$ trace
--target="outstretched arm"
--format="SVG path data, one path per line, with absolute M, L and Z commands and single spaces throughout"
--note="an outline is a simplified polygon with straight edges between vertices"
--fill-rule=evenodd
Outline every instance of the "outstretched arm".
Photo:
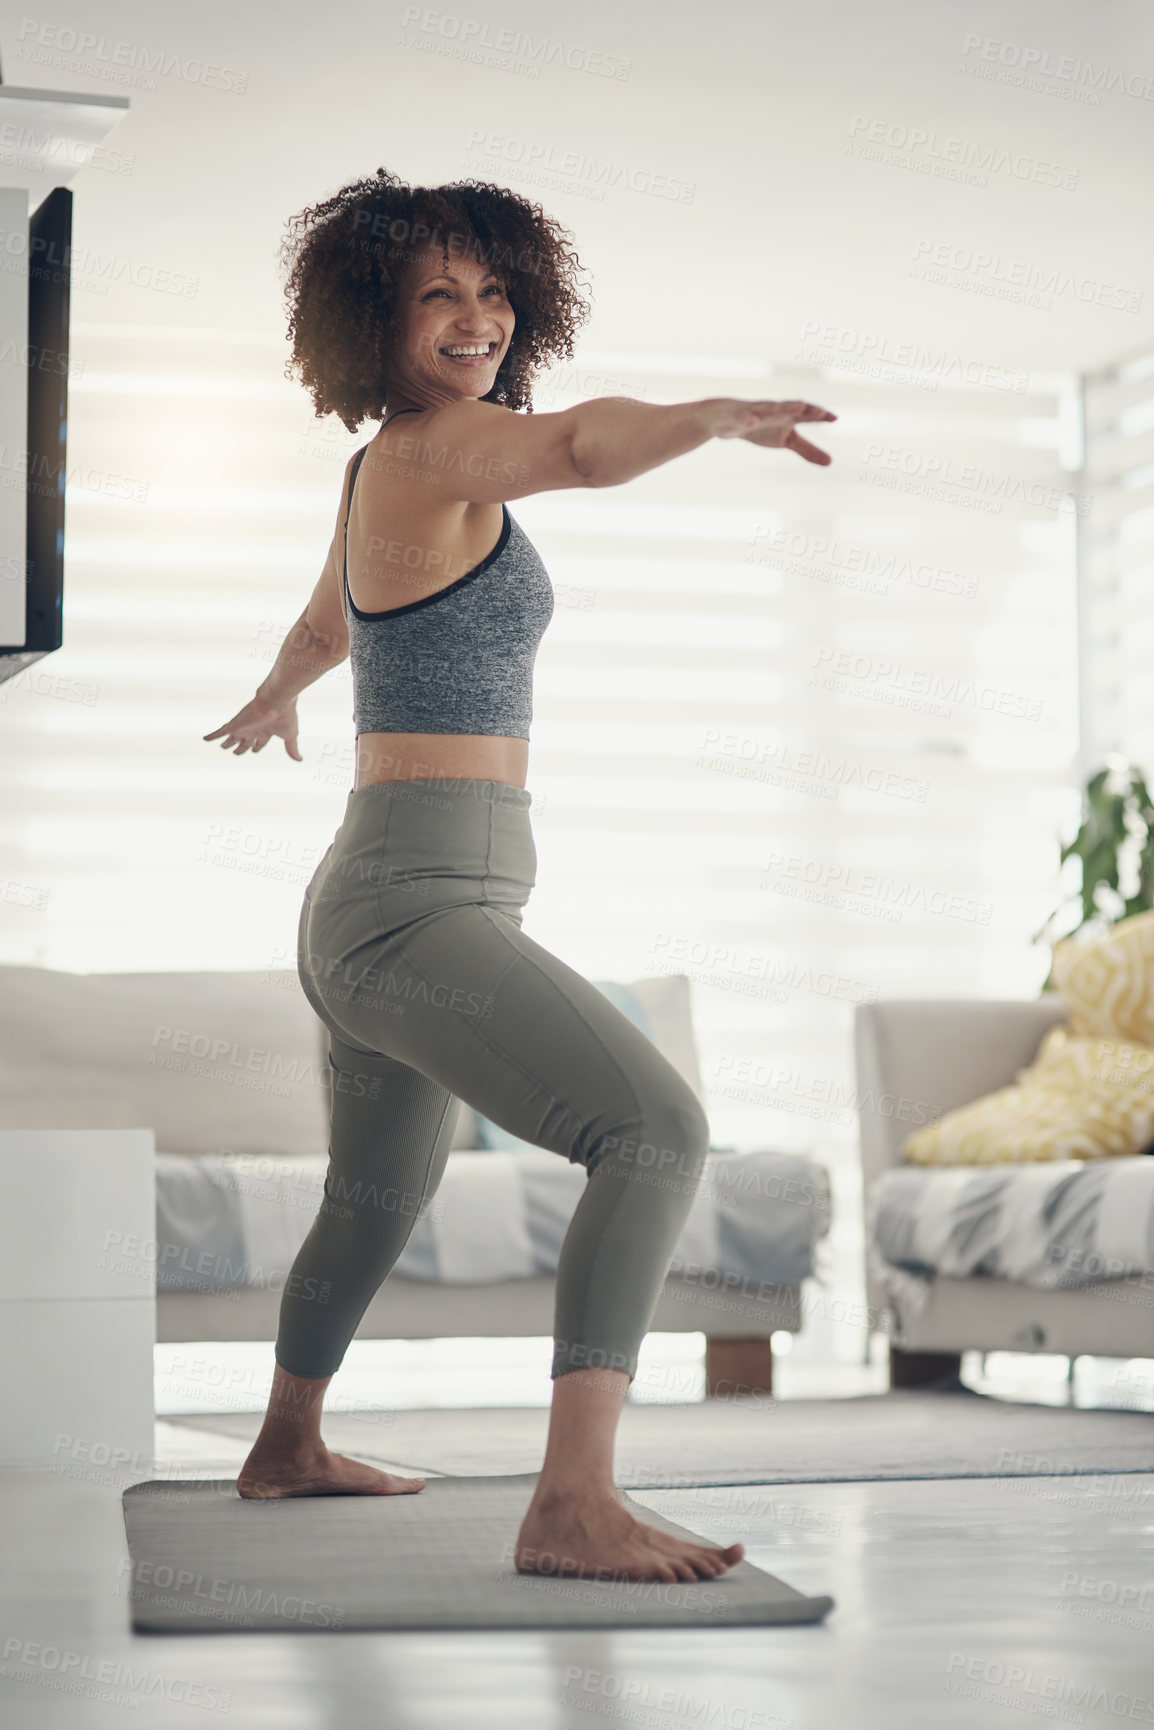
M 837 418 L 833 412 L 803 401 L 758 401 L 727 398 L 706 399 L 671 405 L 654 405 L 627 398 L 595 398 L 577 405 L 573 448 L 575 460 L 590 486 L 617 486 L 696 448 L 714 438 L 741 438 L 763 446 L 791 449 L 809 461 L 826 467 L 832 459 L 795 430 L 797 421 L 831 421 Z
M 420 426 L 404 421 L 383 435 L 386 451 L 438 484 L 443 496 L 481 504 L 508 501 L 555 490 L 619 485 L 703 445 L 712 438 L 742 438 L 759 445 L 792 450 L 808 461 L 825 467 L 832 459 L 797 431 L 798 422 L 829 422 L 838 418 L 832 412 L 808 402 L 712 398 L 659 406 L 623 396 L 588 399 L 562 412 L 528 415 L 469 398 L 435 409 Z
M 302 761 L 297 742 L 298 728 L 296 700 L 300 692 L 348 657 L 349 643 L 343 605 L 343 522 L 351 463 L 347 466 L 337 522 L 325 567 L 306 608 L 287 633 L 274 665 L 252 699 L 228 723 L 203 737 L 206 742 L 221 739 L 223 749 L 232 749 L 236 755 L 259 751 L 274 736 L 283 738 L 287 754 L 296 761 Z

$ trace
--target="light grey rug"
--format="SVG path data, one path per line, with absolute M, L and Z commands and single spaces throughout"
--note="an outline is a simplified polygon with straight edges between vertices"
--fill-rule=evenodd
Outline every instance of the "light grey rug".
M 626 1403 L 618 1429 L 615 1480 L 624 1488 L 647 1489 L 720 1485 L 1143 1472 L 1154 1472 L 1154 1413 L 1052 1407 L 992 1399 L 968 1392 L 904 1391 L 839 1399 L 721 1399 L 677 1405 Z M 545 1408 L 387 1410 L 327 1417 L 324 1430 L 329 1447 L 405 1471 L 467 1476 L 538 1473 L 543 1457 L 548 1415 Z M 248 1440 L 261 1425 L 257 1413 L 172 1418 L 177 1424 Z
M 690 1582 L 620 1581 L 517 1573 L 512 1549 L 537 1474 L 430 1479 L 420 1493 L 381 1497 L 326 1497 L 257 1502 L 241 1499 L 229 1480 L 151 1480 L 126 1490 L 123 1505 L 132 1568 L 131 1607 L 133 1629 L 144 1632 L 217 1632 L 224 1630 L 357 1630 L 578 1627 L 698 1627 L 820 1622 L 834 1604 L 829 1596 L 808 1597 L 744 1560 L 716 1579 Z M 668 1532 L 693 1538 L 696 1534 L 624 1497 L 635 1516 Z

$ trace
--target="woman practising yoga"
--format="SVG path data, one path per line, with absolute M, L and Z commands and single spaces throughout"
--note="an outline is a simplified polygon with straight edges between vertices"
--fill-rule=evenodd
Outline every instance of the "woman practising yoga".
M 391 1270 L 441 1181 L 460 1099 L 517 1136 L 585 1167 L 587 1179 L 563 1242 L 556 1278 L 553 1395 L 545 1458 L 515 1546 L 517 1570 L 687 1582 L 724 1573 L 744 1550 L 689 1543 L 632 1518 L 614 1486 L 613 1451 L 619 1413 L 703 1168 L 710 1131 L 699 1099 L 663 1055 L 593 984 L 521 930 L 537 864 L 526 785 L 535 652 L 554 609 L 548 572 L 506 504 L 541 492 L 620 485 L 715 438 L 737 438 L 829 463 L 796 426 L 837 417 L 813 404 L 716 398 L 665 405 L 599 397 L 562 412 L 527 414 L 538 368 L 572 355 L 574 329 L 588 316 L 569 235 L 533 203 L 487 182 L 413 189 L 381 169 L 292 218 L 284 245 L 293 361 L 320 415 L 335 413 L 352 433 L 368 418 L 382 425 L 347 465 L 333 541 L 316 589 L 252 702 L 207 738 L 240 755 L 279 737 L 298 762 L 296 697 L 308 684 L 351 656 L 357 769 L 340 828 L 304 894 L 297 963 L 304 991 L 330 1035 L 331 1133 L 325 1195 L 282 1294 L 269 1411 L 237 1482 L 242 1497 L 414 1493 L 425 1485 L 330 1452 L 320 1437 L 322 1398 L 371 1299 Z M 653 275 L 654 293 L 678 292 L 673 277 Z M 687 326 L 703 311 L 686 300 Z

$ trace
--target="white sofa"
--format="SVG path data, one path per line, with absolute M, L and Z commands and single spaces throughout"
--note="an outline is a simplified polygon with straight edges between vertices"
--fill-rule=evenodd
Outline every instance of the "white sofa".
M 73 974 L 40 968 L 0 966 L 0 1121 L 8 1128 L 94 1129 L 151 1128 L 159 1156 L 181 1156 L 179 1163 L 275 1158 L 318 1167 L 327 1144 L 327 1038 L 291 971 Z M 800 1281 L 741 1291 L 739 1302 L 688 1264 L 683 1276 L 675 1259 L 652 1322 L 653 1330 L 706 1334 L 707 1387 L 714 1393 L 729 1385 L 771 1386 L 770 1336 L 777 1330 L 798 1332 L 803 1324 Z M 553 1329 L 553 1275 L 470 1282 L 407 1278 L 397 1268 L 370 1304 L 358 1334 L 370 1338 L 428 1338 L 444 1336 L 550 1335 Z M 157 1291 L 157 1334 L 159 1341 L 272 1340 L 276 1331 L 279 1290 L 269 1287 L 223 1290 L 164 1290 Z M 631 983 L 655 1042 L 704 1102 L 693 1030 L 688 976 L 668 975 Z M 580 1170 L 537 1148 L 497 1155 L 479 1150 L 476 1116 L 462 1101 L 449 1166 L 467 1156 L 514 1162 L 523 1157 L 557 1161 L 563 1172 L 584 1178 Z M 819 1194 L 814 1212 L 814 1237 L 829 1231 L 827 1175 L 815 1165 Z M 302 1235 L 316 1207 L 303 1214 L 300 1191 L 294 1228 Z M 757 1222 L 751 1202 L 739 1228 L 749 1237 Z
M 890 1332 L 892 1385 L 911 1386 L 956 1374 L 962 1350 L 1001 1350 L 1129 1358 L 1154 1356 L 1154 1290 L 1123 1290 L 1112 1280 L 1070 1289 L 1042 1290 L 996 1277 L 933 1277 L 926 1300 L 907 1304 L 886 1286 L 870 1250 L 872 1193 L 883 1173 L 902 1163 L 900 1147 L 918 1124 L 1012 1083 L 1017 1071 L 1032 1063 L 1045 1031 L 1067 1018 L 1058 996 L 1031 1001 L 906 999 L 859 1005 L 855 1011 L 855 1057 L 867 1254 L 867 1293 L 871 1330 Z

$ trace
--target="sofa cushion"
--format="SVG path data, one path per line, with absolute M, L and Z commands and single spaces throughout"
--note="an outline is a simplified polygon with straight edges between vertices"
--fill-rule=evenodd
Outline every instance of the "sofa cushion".
M 1146 912 L 1121 920 L 1104 933 L 1091 937 L 1073 936 L 1056 943 L 1053 953 L 1053 979 L 1075 1033 L 1110 1038 L 1154 1048 L 1154 912 Z
M 1015 1082 L 952 1111 L 915 1131 L 902 1146 L 903 1159 L 913 1164 L 967 1166 L 1132 1156 L 1145 1152 L 1154 1142 L 1154 1049 L 1075 1033 L 1059 1024 L 1046 1032 L 1033 1063 L 1017 1072 Z
M 324 1194 L 325 1158 L 293 1160 L 213 1156 L 196 1159 L 161 1154 L 157 1162 L 157 1278 L 162 1288 L 204 1291 L 248 1287 L 281 1288 Z M 537 1147 L 513 1152 L 449 1157 L 437 1195 L 422 1213 L 395 1266 L 402 1279 L 485 1285 L 555 1273 L 573 1213 L 586 1185 L 584 1169 Z M 722 1292 L 768 1295 L 815 1273 L 815 1250 L 830 1226 L 830 1185 L 826 1169 L 805 1155 L 767 1152 L 711 1155 L 674 1249 L 669 1269 L 671 1277 L 699 1283 L 704 1323 Z
M 160 1151 L 194 1157 L 212 1152 L 300 1157 L 325 1153 L 328 1138 L 327 1037 L 292 970 L 78 974 L 36 967 L 0 966 L 0 1122 L 11 1128 L 96 1128 L 153 1127 Z M 598 986 L 643 1030 L 702 1099 L 687 975 L 673 975 Z M 451 1149 L 468 1152 L 528 1146 L 493 1124 L 486 1131 L 473 1107 L 460 1100 Z
M 1018 1071 L 1014 1083 L 950 1112 L 909 1136 L 900 1149 L 906 1162 L 929 1165 L 966 1165 L 1132 1156 L 1144 1153 L 1154 1144 L 1154 912 L 1135 915 L 1094 936 L 1073 935 L 1054 945 L 1052 976 L 1068 1022 L 1047 1031 L 1032 1065 Z
M 37 967 L 0 966 L 0 1120 L 7 1128 L 154 1128 L 158 1150 L 194 1156 L 217 1152 L 303 1156 L 323 1153 L 327 1145 L 326 1059 L 317 1019 L 292 971 L 76 974 Z
M 884 1171 L 870 1192 L 867 1204 L 867 1255 L 884 1288 L 915 1313 L 924 1307 L 929 1284 L 937 1275 L 960 1281 L 974 1277 L 1016 1282 L 1038 1289 L 1076 1288 L 1108 1280 L 1139 1280 L 1144 1289 L 1154 1265 L 1154 1159 L 1136 1158 L 1088 1162 L 1082 1159 L 984 1170 L 916 1170 L 906 1166 Z M 909 1278 L 893 1280 L 886 1274 L 895 1267 Z M 1143 1291 L 1116 1294 L 1131 1301 Z
M 480 1149 L 480 1133 L 476 1111 L 464 1101 L 458 1101 L 459 1108 L 449 1151 L 475 1151 Z
M 629 987 L 645 1014 L 653 1042 L 686 1082 L 703 1105 L 707 1103 L 701 1079 L 692 1013 L 691 978 L 686 974 L 674 973 L 666 975 L 647 977 L 632 981 Z

